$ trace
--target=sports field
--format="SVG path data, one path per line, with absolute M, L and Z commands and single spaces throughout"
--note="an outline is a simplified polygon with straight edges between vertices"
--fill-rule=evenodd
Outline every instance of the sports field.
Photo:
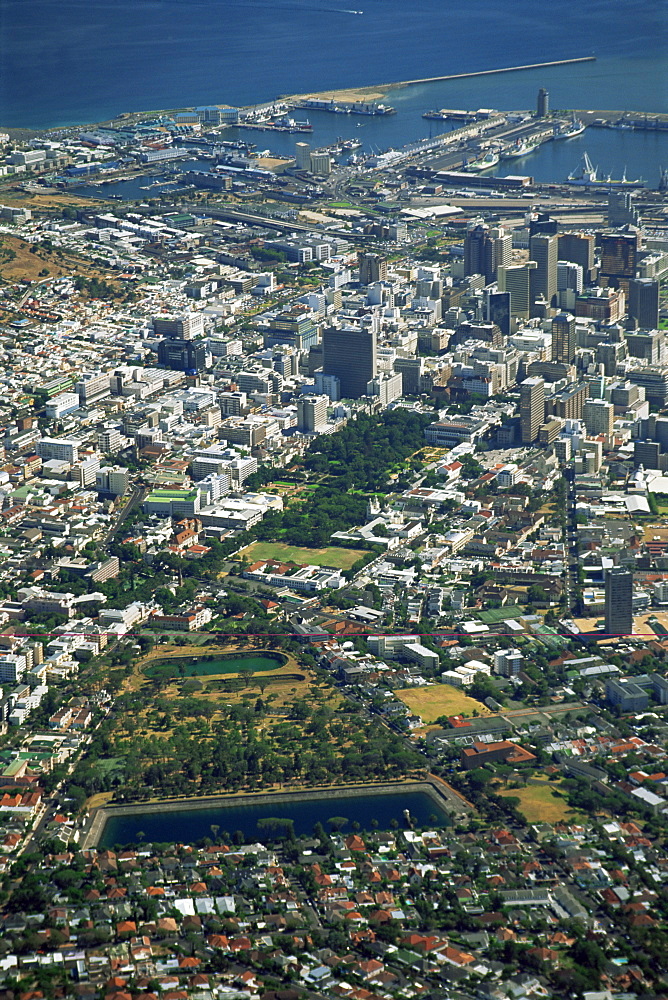
M 409 707 L 414 714 L 419 715 L 426 724 L 434 722 L 440 717 L 444 715 L 450 716 L 464 713 L 470 716 L 476 711 L 480 715 L 487 715 L 491 714 L 484 704 L 466 695 L 461 689 L 445 684 L 437 684 L 424 687 L 400 689 L 395 691 L 396 695 Z
M 260 560 L 273 559 L 285 563 L 307 564 L 332 567 L 344 570 L 348 569 L 361 557 L 365 554 L 364 550 L 349 549 L 332 546 L 325 548 L 308 548 L 288 545 L 280 542 L 254 542 L 240 553 L 252 562 Z

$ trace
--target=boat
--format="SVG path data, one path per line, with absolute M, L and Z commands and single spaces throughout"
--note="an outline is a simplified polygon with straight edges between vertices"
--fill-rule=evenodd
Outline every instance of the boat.
M 467 164 L 464 169 L 471 172 L 481 172 L 495 167 L 499 162 L 500 157 L 498 153 L 493 151 L 488 151 L 482 158 Z
M 566 139 L 571 139 L 583 133 L 586 127 L 584 123 L 573 116 L 571 123 L 566 127 L 557 126 L 553 135 L 553 140 Z
M 500 159 L 506 160 L 526 156 L 535 151 L 541 144 L 541 140 L 528 137 L 524 139 L 517 139 L 514 144 L 502 151 L 499 155 Z
M 594 167 L 587 152 L 585 152 L 579 165 L 567 178 L 567 183 L 581 186 L 606 188 L 611 186 L 616 187 L 645 187 L 645 179 L 628 180 L 625 168 L 621 179 L 615 179 L 608 175 L 599 175 L 598 167 Z

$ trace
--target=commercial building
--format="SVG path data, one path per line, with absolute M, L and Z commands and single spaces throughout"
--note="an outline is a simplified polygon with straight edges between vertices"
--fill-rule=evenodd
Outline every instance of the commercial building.
M 588 284 L 593 280 L 595 263 L 595 237 L 589 234 L 579 233 L 563 233 L 558 235 L 558 252 L 559 260 L 577 264 L 582 268 L 584 284 Z
M 168 338 L 160 342 L 158 346 L 158 357 L 159 363 L 175 371 L 182 371 L 188 374 L 195 374 L 206 367 L 206 347 L 203 341 L 195 341 L 177 338 Z
M 330 401 L 326 395 L 309 395 L 300 397 L 297 402 L 298 420 L 297 426 L 299 430 L 305 433 L 318 433 L 327 424 L 327 409 Z
M 622 567 L 614 567 L 606 571 L 605 584 L 605 632 L 610 635 L 631 635 L 633 631 L 633 616 L 632 612 L 633 592 L 633 571 Z
M 529 378 L 520 384 L 520 417 L 521 439 L 523 444 L 528 444 L 537 440 L 540 427 L 544 420 L 545 412 L 545 384 L 542 378 Z
M 638 263 L 639 241 L 639 234 L 636 232 L 616 233 L 601 233 L 600 241 L 601 262 L 599 276 L 607 284 L 616 288 L 620 287 L 627 291 L 629 280 L 635 278 Z
M 575 358 L 576 350 L 576 324 L 575 317 L 569 313 L 561 312 L 552 319 L 552 360 L 571 364 Z
M 46 417 L 49 419 L 58 420 L 65 415 L 78 409 L 80 405 L 79 397 L 77 393 L 66 392 L 55 396 L 45 404 L 45 409 Z
M 612 434 L 614 421 L 614 405 L 606 400 L 593 398 L 595 399 L 586 399 L 583 406 L 582 415 L 586 429 L 590 437 L 595 437 L 602 434 L 609 438 Z
M 182 315 L 168 315 L 154 316 L 152 320 L 153 329 L 156 335 L 181 339 L 192 339 L 203 335 L 204 329 L 204 316 L 199 313 L 186 313 Z
M 635 278 L 629 281 L 628 306 L 628 313 L 629 319 L 634 321 L 638 328 L 645 330 L 655 330 L 659 323 L 659 280 L 652 278 Z
M 546 118 L 549 113 L 549 93 L 545 88 L 541 87 L 538 92 L 537 99 L 537 109 L 536 116 L 539 118 Z
M 96 487 L 99 492 L 105 493 L 114 496 L 122 496 L 128 491 L 129 485 L 129 473 L 128 469 L 116 466 L 112 467 L 106 466 L 99 469 L 96 474 Z
M 511 315 L 521 319 L 529 319 L 531 303 L 531 275 L 538 266 L 535 261 L 531 260 L 526 263 L 506 266 L 500 266 L 497 270 L 497 281 L 499 292 L 510 292 L 510 301 Z
M 381 406 L 387 406 L 396 399 L 401 398 L 403 391 L 403 375 L 399 372 L 391 373 L 385 372 L 381 372 L 372 379 L 367 385 L 367 395 L 379 397 Z
M 358 398 L 367 394 L 367 384 L 377 375 L 377 350 L 375 333 L 369 329 L 346 327 L 328 327 L 323 333 L 323 373 L 339 378 L 342 398 Z
M 544 300 L 549 308 L 555 304 L 557 287 L 558 236 L 554 235 L 535 235 L 530 238 L 530 259 L 536 262 L 537 267 L 531 271 L 530 279 L 531 311 L 535 313 L 535 304 L 539 298 Z
M 36 442 L 36 453 L 40 458 L 48 460 L 53 459 L 68 462 L 71 466 L 78 461 L 78 443 L 74 441 L 63 438 L 50 438 L 46 437 Z
M 478 274 L 483 275 L 487 284 L 495 278 L 494 243 L 488 226 L 479 223 L 468 228 L 464 240 L 464 276 Z
M 377 253 L 365 252 L 358 252 L 358 258 L 359 280 L 360 284 L 365 285 L 373 284 L 377 282 L 385 281 L 387 277 L 387 263 L 386 258 Z

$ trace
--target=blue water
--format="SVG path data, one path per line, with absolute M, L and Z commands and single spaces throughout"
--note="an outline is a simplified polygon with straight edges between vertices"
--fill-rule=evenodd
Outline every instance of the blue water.
M 596 63 L 412 88 L 391 98 L 402 113 L 416 100 L 422 109 L 443 106 L 495 106 L 503 108 L 532 106 L 539 84 L 550 89 L 553 106 L 663 111 L 667 103 L 666 1 L 637 0 L 515 0 L 511 3 L 494 0 L 355 0 L 364 15 L 347 13 L 341 0 L 74 0 L 0 0 L 0 126 L 44 127 L 102 120 L 122 112 L 215 103 L 246 104 L 270 99 L 278 94 L 359 85 L 594 54 Z M 403 142 L 418 137 L 404 129 Z
M 272 834 L 257 827 L 257 821 L 264 817 L 277 817 L 293 820 L 296 835 L 311 835 L 315 823 L 321 822 L 327 831 L 331 817 L 345 817 L 348 822 L 340 829 L 344 835 L 353 832 L 351 824 L 357 820 L 363 829 L 372 830 L 372 819 L 377 820 L 379 830 L 389 830 L 394 819 L 403 828 L 403 810 L 408 809 L 415 825 L 421 827 L 434 825 L 431 817 L 437 816 L 437 826 L 449 825 L 450 821 L 444 810 L 425 792 L 391 792 L 372 796 L 342 792 L 327 799 L 295 801 L 267 805 L 251 804 L 242 806 L 234 804 L 201 809 L 187 809 L 164 813 L 149 813 L 142 815 L 139 806 L 137 814 L 110 818 L 105 826 L 98 846 L 105 847 L 135 843 L 139 840 L 146 842 L 175 842 L 190 843 L 212 835 L 211 825 L 217 825 L 221 834 L 225 831 L 232 836 L 237 830 L 242 832 L 247 841 L 271 839 Z

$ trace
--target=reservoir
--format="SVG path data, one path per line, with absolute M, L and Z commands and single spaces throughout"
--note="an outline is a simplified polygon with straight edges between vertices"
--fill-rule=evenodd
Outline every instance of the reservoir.
M 353 833 L 353 823 L 359 823 L 361 830 L 405 828 L 404 810 L 408 809 L 415 827 L 442 827 L 450 824 L 444 801 L 428 783 L 411 783 L 404 786 L 383 785 L 366 789 L 334 789 L 318 792 L 300 792 L 231 798 L 216 802 L 167 803 L 124 808 L 118 812 L 113 809 L 99 811 L 107 816 L 99 837 L 93 835 L 102 818 L 98 814 L 85 841 L 87 847 L 96 842 L 100 849 L 140 843 L 193 843 L 206 837 L 214 840 L 240 832 L 247 842 L 265 841 L 278 835 L 258 825 L 258 821 L 274 818 L 293 821 L 295 835 L 312 835 L 314 824 L 321 823 L 328 832 L 338 826 L 344 835 Z M 346 822 L 333 824 L 328 821 L 335 818 Z
M 161 677 L 166 678 L 229 674 L 235 674 L 240 672 L 259 673 L 277 670 L 288 662 L 286 657 L 280 653 L 265 653 L 254 654 L 235 653 L 228 655 L 220 655 L 209 657 L 173 657 L 157 660 L 145 669 L 144 673 L 151 678 Z

